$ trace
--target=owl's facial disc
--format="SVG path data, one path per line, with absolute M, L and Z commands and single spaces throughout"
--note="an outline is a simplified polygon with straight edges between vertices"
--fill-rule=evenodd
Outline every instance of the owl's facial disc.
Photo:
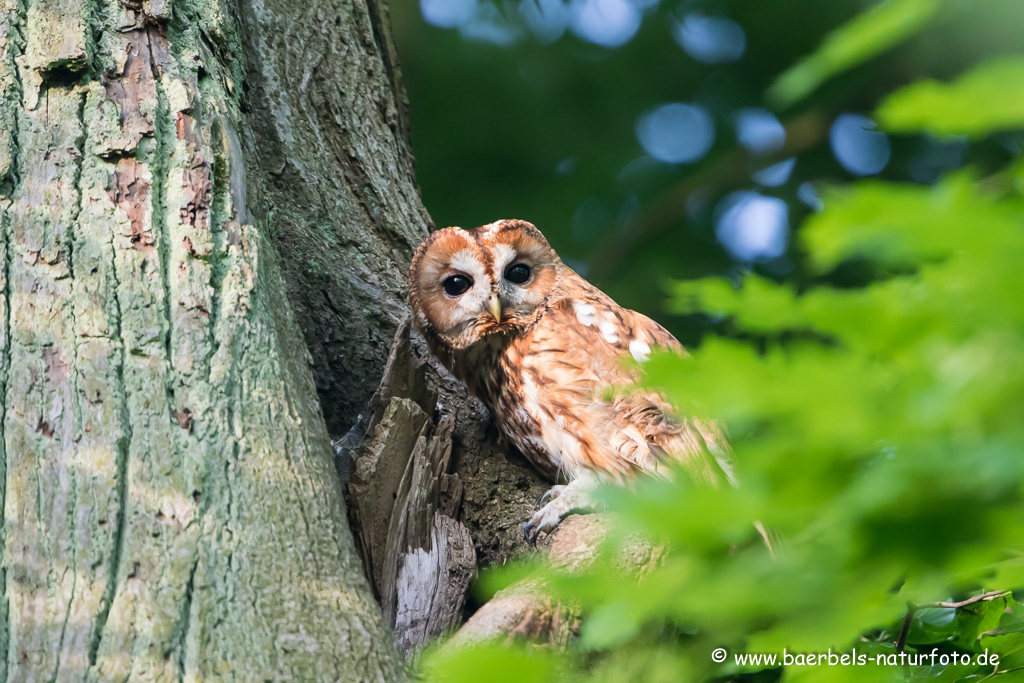
M 440 332 L 456 346 L 463 346 L 481 324 L 485 324 L 491 292 L 490 280 L 478 250 L 470 245 L 455 252 L 446 260 L 441 262 L 436 275 L 438 287 L 444 294 L 435 324 Z
M 560 262 L 557 256 L 536 229 L 531 225 L 515 221 L 507 221 L 497 224 L 504 226 L 512 222 L 514 228 L 503 227 L 484 234 L 481 241 L 487 248 L 493 260 L 489 271 L 502 313 L 501 327 L 505 331 L 512 333 L 525 328 L 533 323 L 550 295 L 557 278 L 557 272 Z
M 434 233 L 417 249 L 410 271 L 410 294 L 418 327 L 434 331 L 438 341 L 453 349 L 464 349 L 483 339 L 498 334 L 514 337 L 526 330 L 537 320 L 556 281 L 560 260 L 537 229 L 527 222 L 506 220 L 467 231 L 456 228 L 448 228 Z

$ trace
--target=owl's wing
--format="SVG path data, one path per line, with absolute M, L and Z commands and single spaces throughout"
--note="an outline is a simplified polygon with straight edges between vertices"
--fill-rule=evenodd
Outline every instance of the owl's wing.
M 640 313 L 623 308 L 581 279 L 575 296 L 564 298 L 550 308 L 521 351 L 526 409 L 533 414 L 548 450 L 558 454 L 559 465 L 573 477 L 585 470 L 595 470 L 617 479 L 637 471 L 657 472 L 668 458 L 682 462 L 691 473 L 714 484 L 731 478 L 726 441 L 714 423 L 684 418 L 676 414 L 670 404 L 656 391 L 623 389 L 637 380 L 636 366 L 624 361 L 630 356 L 642 363 L 656 346 L 681 351 L 681 345 L 666 329 Z

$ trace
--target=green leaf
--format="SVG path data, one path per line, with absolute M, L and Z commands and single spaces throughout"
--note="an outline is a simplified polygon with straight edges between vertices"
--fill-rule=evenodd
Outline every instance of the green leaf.
M 972 649 L 976 648 L 981 635 L 998 627 L 1003 613 L 1007 606 L 1007 602 L 1004 598 L 970 605 L 957 611 L 958 639 L 964 647 Z
M 1020 235 L 1020 207 L 1012 202 L 996 202 L 995 198 L 982 194 L 974 180 L 962 174 L 948 178 L 935 187 L 903 186 L 889 183 L 863 182 L 851 189 L 835 190 L 828 195 L 826 210 L 809 221 L 802 234 L 803 243 L 810 253 L 812 263 L 822 272 L 851 257 L 869 258 L 884 265 L 903 266 L 916 262 L 937 262 L 965 249 L 998 260 L 999 256 L 1024 245 Z
M 826 80 L 890 49 L 921 30 L 934 16 L 942 4 L 942 0 L 886 0 L 859 15 L 828 35 L 817 51 L 783 73 L 769 89 L 768 97 L 781 107 L 789 106 L 804 98 Z
M 917 82 L 889 96 L 877 109 L 876 118 L 885 129 L 898 133 L 928 132 L 940 136 L 964 135 L 977 139 L 993 132 L 1024 128 L 1024 58 L 1015 56 L 983 63 L 952 83 L 944 83 L 932 80 Z
M 621 644 L 635 635 L 639 628 L 643 615 L 636 615 L 637 610 L 621 602 L 608 602 L 596 609 L 585 622 L 582 633 L 582 646 L 596 649 Z
M 919 610 L 914 614 L 907 642 L 911 644 L 918 645 L 942 643 L 950 640 L 957 630 L 956 609 L 936 608 L 927 608 Z
M 1011 633 L 1006 635 L 986 636 L 982 636 L 982 648 L 998 654 L 1003 658 L 1024 650 L 1024 633 Z
M 534 648 L 508 647 L 496 643 L 463 648 L 452 651 L 438 650 L 428 654 L 422 666 L 426 679 L 439 683 L 474 683 L 484 679 L 497 683 L 542 683 L 546 681 L 562 680 L 563 676 L 558 676 L 558 661 L 554 653 Z

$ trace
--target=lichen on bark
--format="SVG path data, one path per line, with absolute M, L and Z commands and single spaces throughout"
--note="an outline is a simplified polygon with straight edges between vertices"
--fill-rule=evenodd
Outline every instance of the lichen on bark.
M 0 0 L 0 467 L 4 473 L 0 621 L 0 680 L 400 680 L 403 661 L 369 588 L 352 538 L 327 433 L 360 437 L 360 416 L 378 385 L 396 329 L 405 315 L 408 257 L 432 225 L 415 189 L 404 93 L 383 3 L 336 0 Z M 421 406 L 440 445 L 408 472 L 418 483 L 440 473 L 465 487 L 461 505 L 431 489 L 432 517 L 383 527 L 390 538 L 430 538 L 429 547 L 400 549 L 426 567 L 444 553 L 461 559 L 451 585 L 464 587 L 473 571 L 467 532 L 482 564 L 500 563 L 525 546 L 518 528 L 547 484 L 520 458 L 501 447 L 485 409 L 435 365 L 425 375 L 437 403 Z M 419 634 L 407 646 L 450 626 L 457 613 L 439 621 L 397 612 L 392 594 L 389 615 Z M 400 567 L 396 596 L 425 584 Z M 424 491 L 406 492 L 414 508 Z M 446 601 L 457 612 L 461 596 Z
M 373 600 L 355 554 L 301 325 L 309 321 L 294 308 L 289 276 L 313 246 L 349 241 L 360 254 L 380 254 L 353 225 L 370 221 L 365 197 L 375 196 L 384 224 L 414 240 L 425 232 L 425 215 L 414 192 L 407 153 L 389 120 L 400 106 L 372 27 L 379 20 L 362 4 L 227 2 L 4 0 L 0 7 L 0 285 L 0 400 L 4 472 L 3 576 L 9 605 L 0 603 L 1 680 L 396 680 L 403 677 L 402 660 Z M 287 35 L 313 27 L 332 53 L 326 57 L 365 81 L 356 101 L 333 92 L 330 78 L 313 79 L 335 108 L 323 110 L 316 132 L 303 123 L 312 113 L 282 103 L 281 67 L 319 68 L 300 44 L 263 38 L 279 28 Z M 319 204 L 281 195 L 263 155 L 264 105 L 290 126 L 282 153 L 323 200 Z M 336 175 L 324 164 L 302 168 L 315 143 L 357 128 L 339 165 L 370 158 L 357 173 Z M 399 269 L 367 261 L 357 267 L 391 277 L 386 297 L 364 295 L 386 309 L 400 302 Z M 242 50 L 243 42 L 268 48 L 260 55 Z M 289 238 L 310 246 L 287 249 Z M 359 289 L 348 271 L 344 286 Z

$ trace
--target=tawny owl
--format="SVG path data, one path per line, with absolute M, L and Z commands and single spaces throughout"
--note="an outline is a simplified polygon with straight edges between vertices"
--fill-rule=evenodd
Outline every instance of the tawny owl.
M 591 488 L 600 481 L 623 480 L 638 472 L 657 473 L 668 458 L 675 458 L 712 483 L 730 478 L 725 442 L 713 424 L 677 416 L 661 395 L 653 391 L 627 389 L 637 378 L 640 365 L 656 346 L 682 352 L 682 347 L 666 329 L 640 313 L 622 308 L 564 264 L 535 225 L 519 220 L 503 220 L 468 231 L 453 227 L 435 232 L 417 248 L 410 269 L 410 297 L 414 320 L 436 357 L 488 407 L 501 431 L 541 473 L 555 481 L 560 475 L 570 483 L 554 487 L 542 498 L 540 509 L 522 528 L 529 541 L 554 528 L 570 511 L 590 507 Z

